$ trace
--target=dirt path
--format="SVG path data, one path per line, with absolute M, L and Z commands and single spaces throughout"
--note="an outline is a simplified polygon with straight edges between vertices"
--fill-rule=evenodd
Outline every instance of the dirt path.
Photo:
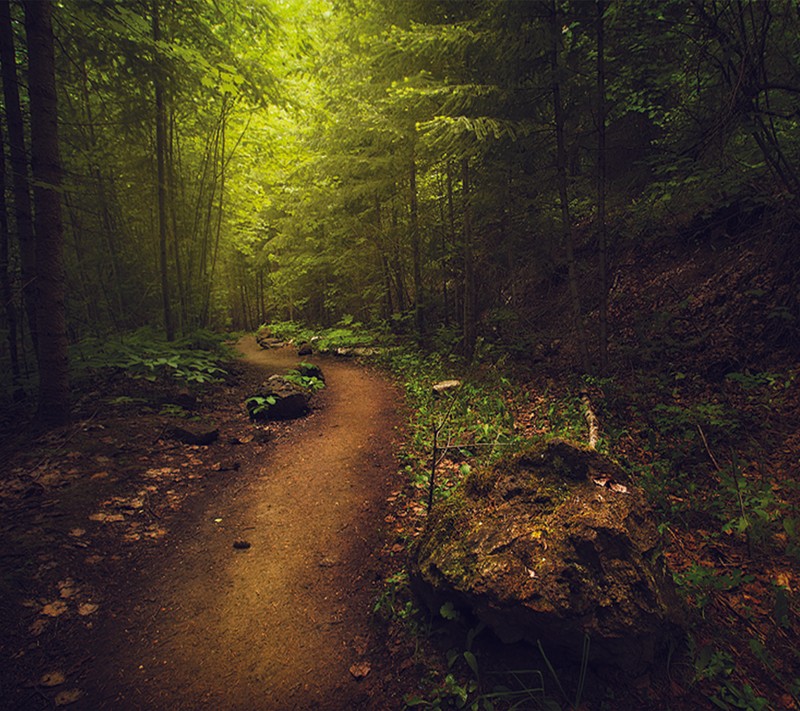
M 376 592 L 378 536 L 382 520 L 384 501 L 396 470 L 390 451 L 396 396 L 385 381 L 355 364 L 318 360 L 326 376 L 323 407 L 306 420 L 292 425 L 288 435 L 276 443 L 266 459 L 237 474 L 236 483 L 198 513 L 158 567 L 128 613 L 114 622 L 117 629 L 124 629 L 109 652 L 108 674 L 91 696 L 105 707 L 139 709 L 341 709 L 378 708 L 376 673 L 357 681 L 350 670 L 352 665 L 370 661 L 369 610 Z M 298 363 L 293 351 L 262 351 L 250 337 L 239 344 L 247 360 L 274 372 Z M 248 550 L 234 550 L 234 541 L 248 541 Z

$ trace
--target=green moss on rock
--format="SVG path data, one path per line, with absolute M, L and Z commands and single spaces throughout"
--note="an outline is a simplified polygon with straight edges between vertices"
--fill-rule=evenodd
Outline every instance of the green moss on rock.
M 682 623 L 682 610 L 658 549 L 659 536 L 642 493 L 627 480 L 623 472 L 608 458 L 559 440 L 535 445 L 498 463 L 491 471 L 471 477 L 451 498 L 436 505 L 415 550 L 411 573 L 416 590 L 435 607 L 443 598 L 462 602 L 506 640 L 541 640 L 580 658 L 585 633 L 590 635 L 597 658 L 634 670 L 650 662 L 668 634 Z

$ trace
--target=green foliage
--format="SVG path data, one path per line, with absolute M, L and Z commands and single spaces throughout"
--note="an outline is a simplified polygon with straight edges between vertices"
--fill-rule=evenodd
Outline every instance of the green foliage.
M 374 602 L 372 612 L 385 622 L 396 621 L 403 625 L 409 635 L 415 638 L 420 638 L 429 634 L 429 624 L 424 619 L 411 592 L 408 571 L 403 568 L 386 577 L 383 589 Z
M 713 683 L 715 690 L 709 696 L 709 700 L 717 707 L 726 711 L 737 709 L 745 709 L 749 711 L 758 711 L 769 708 L 768 700 L 756 695 L 749 684 L 740 685 L 734 680 L 736 665 L 731 655 L 710 645 L 704 645 L 697 649 L 694 640 L 690 637 L 690 649 L 694 662 L 694 680 Z M 758 640 L 751 640 L 751 650 L 755 649 L 756 656 L 763 656 L 764 652 Z
M 280 321 L 262 325 L 259 330 L 266 330 L 272 337 L 296 343 L 313 343 L 314 348 L 320 352 L 334 351 L 339 348 L 347 348 L 359 346 L 369 346 L 375 343 L 377 337 L 351 316 L 344 316 L 336 327 L 315 329 L 294 321 Z
M 486 626 L 481 623 L 467 631 L 464 649 L 450 648 L 447 653 L 447 670 L 441 680 L 434 680 L 431 689 L 425 694 L 413 694 L 406 698 L 406 706 L 439 709 L 455 708 L 473 711 L 493 711 L 503 709 L 535 709 L 543 711 L 559 711 L 562 707 L 546 692 L 543 673 L 538 670 L 513 670 L 494 673 L 486 672 L 481 666 L 481 651 L 473 644 Z M 579 708 L 582 689 L 585 677 L 585 665 L 588 660 L 588 646 L 581 673 L 580 689 L 574 703 L 568 702 L 570 708 Z M 486 677 L 490 675 L 500 678 L 489 687 Z M 545 659 L 560 689 L 561 687 L 557 674 Z M 446 619 L 452 619 L 452 608 L 443 606 L 447 612 Z
M 697 427 L 710 428 L 711 432 L 723 432 L 729 434 L 733 434 L 741 427 L 741 423 L 734 412 L 727 407 L 717 402 L 699 402 L 688 405 L 670 405 L 658 404 L 653 409 L 653 419 L 655 424 L 661 432 L 670 435 L 678 435 L 684 438 L 693 439 L 698 436 Z
M 283 377 L 286 381 L 303 389 L 309 390 L 313 392 L 319 391 L 325 387 L 324 381 L 315 376 L 304 375 L 299 370 L 289 370 Z
M 785 508 L 778 500 L 770 483 L 760 479 L 753 479 L 742 476 L 737 458 L 734 457 L 730 468 L 720 471 L 720 479 L 724 490 L 728 495 L 726 499 L 737 503 L 736 515 L 724 522 L 722 532 L 743 535 L 751 546 L 764 543 L 777 529 L 777 524 Z M 721 515 L 723 519 L 727 517 L 724 510 Z
M 510 381 L 497 370 L 489 370 L 471 379 L 462 379 L 461 387 L 438 396 L 434 393 L 433 384 L 451 378 L 464 367 L 455 357 L 444 357 L 437 353 L 424 354 L 408 349 L 396 348 L 383 354 L 383 361 L 404 385 L 407 403 L 411 413 L 409 424 L 409 440 L 403 456 L 410 462 L 407 469 L 415 485 L 423 486 L 429 479 L 434 433 L 436 429 L 438 455 L 446 454 L 459 458 L 469 458 L 475 462 L 489 462 L 519 446 L 521 440 L 514 430 L 514 417 L 509 403 L 513 400 Z M 454 482 L 443 478 L 435 493 L 435 497 L 447 497 Z M 459 469 L 460 481 L 469 473 L 471 467 L 467 464 Z
M 233 358 L 233 353 L 223 344 L 224 337 L 205 331 L 171 342 L 164 340 L 146 328 L 121 337 L 105 339 L 93 338 L 85 339 L 76 345 L 72 361 L 85 371 L 98 370 L 109 370 L 121 372 L 130 377 L 153 382 L 168 382 L 173 381 L 186 385 L 200 385 L 217 382 L 227 373 L 222 366 Z
M 162 405 L 158 415 L 181 418 L 188 418 L 192 417 L 188 411 L 180 405 L 173 403 L 166 403 Z
M 726 652 L 716 649 L 710 645 L 704 645 L 699 650 L 694 648 L 694 642 L 692 638 L 690 645 L 693 654 L 695 674 L 695 681 L 702 680 L 712 680 L 727 677 L 731 675 L 735 668 L 735 664 L 731 656 Z
M 715 568 L 698 563 L 694 563 L 685 571 L 673 574 L 676 584 L 683 589 L 686 595 L 691 596 L 696 607 L 701 610 L 708 604 L 712 595 L 716 592 L 726 592 L 737 588 L 741 585 L 752 581 L 755 577 L 737 569 L 723 572 Z
M 455 607 L 452 602 L 449 601 L 441 605 L 439 612 L 444 619 L 453 621 L 459 618 L 459 613 Z
M 726 380 L 737 384 L 745 390 L 753 390 L 763 388 L 775 389 L 782 388 L 788 388 L 792 381 L 792 377 L 788 379 L 780 374 L 765 371 L 763 372 L 733 372 L 726 375 Z
M 717 693 L 709 698 L 717 707 L 726 711 L 732 711 L 736 709 L 740 709 L 748 711 L 765 711 L 770 708 L 770 702 L 765 698 L 757 695 L 753 689 L 749 684 L 740 685 L 730 680 L 725 680 Z
M 261 414 L 267 412 L 269 408 L 277 403 L 277 398 L 273 396 L 251 396 L 244 401 L 247 408 L 248 412 L 251 417 L 256 417 Z

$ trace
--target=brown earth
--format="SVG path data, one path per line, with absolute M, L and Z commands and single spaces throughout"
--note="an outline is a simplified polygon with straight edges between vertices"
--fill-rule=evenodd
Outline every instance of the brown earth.
M 48 511 L 59 529 L 45 551 L 23 542 L 39 565 L 29 579 L 19 572 L 9 605 L 22 604 L 3 613 L 3 656 L 14 661 L 2 671 L 3 697 L 14 708 L 46 708 L 66 702 L 74 709 L 377 709 L 402 708 L 402 696 L 369 613 L 382 586 L 381 556 L 385 507 L 398 470 L 392 452 L 399 397 L 384 377 L 355 364 L 317 358 L 328 384 L 310 418 L 271 427 L 269 444 L 261 445 L 243 414 L 242 386 L 232 387 L 229 402 L 214 413 L 221 432 L 219 443 L 206 447 L 175 446 L 158 439 L 151 452 L 139 451 L 137 477 L 144 467 L 153 484 L 147 503 L 132 514 L 152 514 L 156 523 L 134 526 L 130 506 L 101 522 L 87 523 L 86 512 L 98 509 L 98 501 L 84 493 L 87 509 L 77 512 L 63 502 L 63 493 L 80 487 L 76 481 L 36 498 L 55 501 Z M 250 337 L 238 344 L 245 356 L 244 379 L 254 383 L 271 373 L 292 367 L 299 362 L 293 349 L 262 351 Z M 43 521 L 21 498 L 8 541 L 19 548 L 22 532 Z M 64 446 L 80 462 L 86 453 L 77 437 Z M 111 425 L 106 421 L 103 440 L 117 441 Z M 105 512 L 118 497 L 99 502 Z M 110 457 L 94 455 L 104 465 Z M 160 497 L 174 502 L 160 507 Z M 80 481 L 92 480 L 84 470 Z

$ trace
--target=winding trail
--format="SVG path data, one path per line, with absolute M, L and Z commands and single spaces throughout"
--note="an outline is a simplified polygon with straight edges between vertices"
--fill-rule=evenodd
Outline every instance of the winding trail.
M 396 395 L 385 379 L 355 364 L 318 359 L 325 376 L 324 406 L 307 420 L 291 426 L 288 436 L 277 441 L 254 471 L 237 473 L 238 491 L 233 486 L 199 513 L 153 575 L 138 607 L 121 623 L 126 629 L 115 653 L 116 677 L 107 679 L 104 695 L 110 709 L 209 709 L 286 710 L 379 708 L 372 697 L 375 674 L 358 681 L 350 672 L 352 664 L 369 660 L 369 613 L 377 577 L 376 551 L 384 501 L 396 469 L 391 453 Z M 295 351 L 262 351 L 251 337 L 239 343 L 247 361 L 274 372 L 297 364 Z M 233 550 L 236 539 L 251 543 L 248 550 Z

